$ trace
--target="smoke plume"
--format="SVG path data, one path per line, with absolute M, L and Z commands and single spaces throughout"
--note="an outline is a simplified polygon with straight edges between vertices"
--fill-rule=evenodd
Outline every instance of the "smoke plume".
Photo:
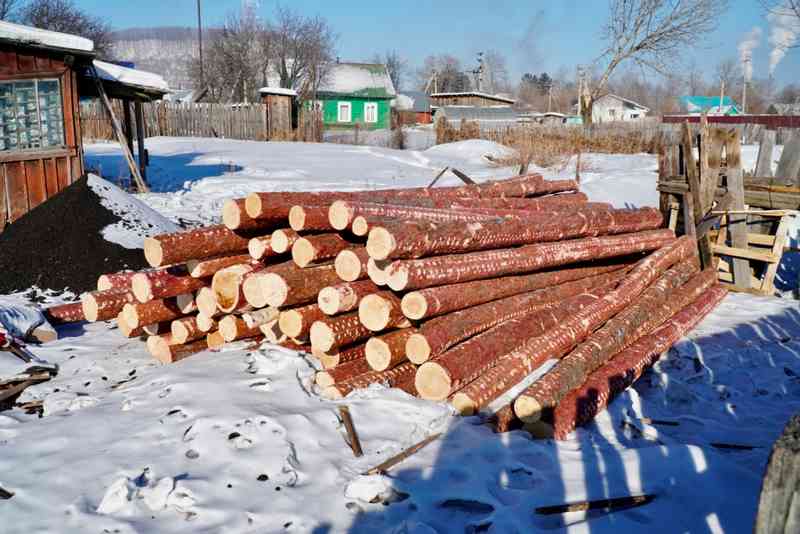
M 771 28 L 769 41 L 772 46 L 770 55 L 769 72 L 771 76 L 774 73 L 775 69 L 785 55 L 788 48 L 794 45 L 800 33 L 800 21 L 796 15 L 786 7 L 770 12 L 767 18 L 771 24 Z
M 752 59 L 753 51 L 759 46 L 762 33 L 761 27 L 754 27 L 751 31 L 746 34 L 738 46 L 738 50 L 745 81 L 749 82 L 752 78 L 753 69 L 752 64 Z

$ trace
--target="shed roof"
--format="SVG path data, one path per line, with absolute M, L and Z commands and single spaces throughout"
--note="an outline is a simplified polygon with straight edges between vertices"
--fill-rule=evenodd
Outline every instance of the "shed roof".
M 98 74 L 101 79 L 149 91 L 165 93 L 169 93 L 169 88 L 167 83 L 164 78 L 157 74 L 116 64 L 98 60 L 94 60 L 93 64 Z
M 266 94 L 287 96 L 296 97 L 297 95 L 297 91 L 293 89 L 280 87 L 263 87 L 259 89 L 259 93 L 263 95 Z
M 443 116 L 450 122 L 458 122 L 462 120 L 475 121 L 485 125 L 500 126 L 516 124 L 520 115 L 510 107 L 506 106 L 487 107 L 469 106 L 443 106 L 438 108 L 435 114 L 436 118 Z
M 396 91 L 385 65 L 370 63 L 337 63 L 332 65 L 324 81 L 318 90 L 318 94 L 327 94 L 374 98 L 383 98 L 390 99 L 396 97 Z
M 615 99 L 622 102 L 634 107 L 641 109 L 647 112 L 651 109 L 647 107 L 634 101 L 620 96 L 612 93 L 608 93 L 596 99 L 598 101 L 602 99 L 607 98 Z
M 498 95 L 491 95 L 486 93 L 474 91 L 467 91 L 463 92 L 446 92 L 434 93 L 430 95 L 431 98 L 446 97 L 478 97 L 508 104 L 514 104 L 515 100 Z
M 91 55 L 94 50 L 94 44 L 92 40 L 75 35 L 52 31 L 6 22 L 0 20 L 0 41 L 4 41 L 32 47 L 70 51 L 84 55 Z

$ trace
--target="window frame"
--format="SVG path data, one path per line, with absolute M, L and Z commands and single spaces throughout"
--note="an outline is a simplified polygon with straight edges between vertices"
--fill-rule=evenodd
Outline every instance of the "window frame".
M 364 122 L 370 124 L 378 124 L 378 104 L 375 102 L 364 102 Z M 374 120 L 369 120 L 368 109 L 374 109 Z
M 0 79 L 0 85 L 7 84 L 12 86 L 25 83 L 33 82 L 40 142 L 44 137 L 42 130 L 42 109 L 40 101 L 40 95 L 39 84 L 42 82 L 55 82 L 57 87 L 58 95 L 58 108 L 60 112 L 60 138 L 59 143 L 44 145 L 38 147 L 18 148 L 19 144 L 19 121 L 16 115 L 16 101 L 13 107 L 14 111 L 14 116 L 12 120 L 17 124 L 17 147 L 9 149 L 0 149 L 0 157 L 3 160 L 13 159 L 13 155 L 26 155 L 40 153 L 51 153 L 55 151 L 62 151 L 67 148 L 66 139 L 66 118 L 64 106 L 64 99 L 62 79 L 57 76 L 45 76 L 43 77 L 20 78 L 6 79 Z
M 337 101 L 337 122 L 342 123 L 348 123 L 352 122 L 352 112 L 353 114 L 352 103 L 349 101 Z M 347 109 L 347 119 L 343 121 L 343 109 Z

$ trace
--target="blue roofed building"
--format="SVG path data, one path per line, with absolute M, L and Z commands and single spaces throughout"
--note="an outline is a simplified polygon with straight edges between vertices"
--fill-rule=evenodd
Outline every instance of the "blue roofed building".
M 688 114 L 701 114 L 706 113 L 709 115 L 740 115 L 741 112 L 734 101 L 730 96 L 725 96 L 721 98 L 717 96 L 681 96 L 679 100 L 682 111 Z

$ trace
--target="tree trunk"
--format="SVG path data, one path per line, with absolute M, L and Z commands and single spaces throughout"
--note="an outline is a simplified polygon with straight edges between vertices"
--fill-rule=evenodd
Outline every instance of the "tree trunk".
M 365 345 L 366 358 L 371 368 L 377 371 L 383 371 L 394 367 L 407 360 L 405 347 L 406 342 L 410 335 L 414 333 L 415 329 L 411 328 L 405 328 L 382 335 L 370 338 Z
M 156 299 L 162 299 L 192 292 L 208 285 L 207 281 L 190 276 L 184 272 L 177 274 L 168 270 L 154 270 L 137 273 L 131 280 L 131 291 L 139 302 L 147 302 Z
M 316 300 L 319 292 L 323 288 L 339 282 L 333 264 L 311 267 L 303 269 L 291 262 L 286 263 L 251 274 L 245 280 L 243 286 L 244 295 L 248 302 L 257 309 L 269 305 L 275 307 L 282 307 L 308 303 Z
M 355 248 L 354 244 L 346 240 L 336 233 L 322 234 L 302 237 L 296 241 L 292 247 L 292 257 L 295 263 L 301 267 L 306 267 L 314 263 L 319 263 L 325 260 L 333 259 L 342 251 L 349 248 Z
M 355 282 L 347 282 L 338 284 L 324 288 L 318 293 L 318 304 L 321 311 L 328 315 L 334 315 L 356 309 L 360 300 L 367 295 L 380 291 L 379 287 L 369 280 L 363 280 Z
M 102 291 L 110 289 L 130 289 L 131 279 L 138 271 L 123 271 L 115 273 L 109 273 L 101 275 L 98 279 L 97 286 L 97 291 Z
M 504 277 L 429 288 L 404 294 L 401 305 L 403 312 L 410 320 L 421 320 L 442 315 L 510 296 L 537 290 L 546 290 L 565 283 L 589 278 L 629 267 L 631 263 L 614 263 L 606 265 L 591 266 L 557 270 L 526 275 Z
M 219 331 L 222 335 L 223 339 L 227 342 L 253 337 L 261 333 L 259 326 L 249 327 L 240 317 L 233 315 L 228 315 L 219 320 L 218 326 Z
M 798 496 L 800 492 L 800 436 L 800 415 L 795 415 L 789 420 L 782 434 L 774 444 L 769 459 L 762 485 L 754 532 L 758 534 L 788 533 L 797 532 L 800 527 L 800 509 L 798 509 Z
M 656 249 L 675 241 L 673 231 L 664 229 L 612 236 L 587 238 L 561 242 L 529 245 L 524 247 L 441 256 L 414 260 L 396 260 L 388 268 L 388 286 L 395 291 L 407 290 L 496 277 L 510 274 L 530 272 L 573 263 L 622 256 Z
M 270 245 L 273 251 L 277 254 L 282 254 L 291 251 L 294 244 L 301 236 L 293 230 L 289 229 L 278 229 L 273 232 L 270 237 Z
M 290 227 L 297 232 L 306 231 L 319 231 L 330 232 L 332 229 L 328 215 L 328 205 L 316 206 L 306 206 L 296 205 L 291 208 L 288 215 L 288 219 Z
M 81 302 L 83 318 L 90 322 L 105 321 L 115 318 L 122 310 L 125 304 L 132 303 L 136 301 L 133 294 L 129 291 L 124 289 L 111 289 L 86 293 L 81 296 Z
M 364 246 L 352 249 L 347 249 L 340 252 L 336 257 L 334 262 L 335 270 L 340 279 L 347 282 L 352 282 L 366 278 L 368 275 L 367 264 L 369 256 Z
M 202 259 L 231 254 L 240 254 L 247 251 L 248 238 L 239 235 L 223 225 L 217 225 L 181 232 L 161 235 L 146 238 L 144 242 L 144 249 L 145 257 L 150 265 L 155 267 L 184 262 L 191 259 Z
M 84 321 L 85 319 L 81 301 L 73 303 L 58 305 L 50 307 L 44 310 L 44 314 L 50 323 L 56 325 Z
M 336 201 L 329 208 L 329 222 L 332 227 L 340 231 L 350 228 L 357 217 L 363 216 L 370 220 L 377 220 L 381 218 L 401 220 L 405 221 L 416 220 L 435 222 L 470 222 L 490 220 L 496 217 L 479 213 L 473 213 L 467 208 L 454 209 L 432 208 L 392 204 L 384 204 L 369 202 L 358 202 Z
M 128 303 L 123 306 L 122 312 L 128 325 L 133 329 L 156 323 L 173 320 L 181 317 L 184 315 L 176 306 L 173 299 L 160 299 L 142 303 Z
M 341 350 L 338 349 L 328 352 L 315 351 L 312 344 L 312 355 L 318 358 L 324 369 L 328 369 L 356 360 L 365 359 L 366 355 L 366 345 L 363 343 L 357 345 L 351 346 Z
M 374 383 L 381 383 L 391 387 L 398 385 L 404 385 L 404 391 L 408 386 L 408 382 L 413 380 L 416 367 L 410 363 L 403 363 L 396 367 L 382 371 L 371 371 L 360 375 L 341 383 L 337 383 L 322 390 L 321 395 L 326 398 L 333 399 L 341 398 L 345 396 L 355 389 L 362 389 L 368 387 Z
M 172 320 L 170 327 L 170 331 L 173 339 L 180 344 L 185 344 L 192 341 L 205 338 L 206 333 L 198 328 L 196 315 Z
M 320 388 L 325 388 L 337 383 L 341 383 L 360 375 L 372 371 L 366 359 L 358 359 L 326 370 L 317 372 L 315 378 L 316 383 Z
M 240 264 L 259 265 L 249 254 L 241 254 L 239 255 L 225 256 L 202 260 L 187 260 L 186 265 L 190 276 L 196 278 L 207 278 L 212 276 L 220 270 L 231 266 Z M 254 241 L 251 238 L 250 242 Z
M 310 332 L 310 337 L 312 348 L 317 351 L 328 352 L 350 344 L 368 339 L 372 335 L 371 331 L 361 324 L 356 310 L 345 314 L 321 319 L 312 324 Z
M 231 313 L 235 311 L 245 311 L 249 308 L 249 304 L 246 300 L 243 288 L 245 278 L 263 271 L 259 266 L 248 264 L 240 264 L 225 268 L 215 273 L 212 279 L 211 287 L 216 297 L 217 305 L 218 309 L 224 313 Z
M 313 322 L 323 318 L 326 316 L 321 310 L 318 304 L 309 304 L 304 306 L 280 312 L 279 319 L 279 327 L 283 333 L 292 338 L 301 339 L 307 339 Z

